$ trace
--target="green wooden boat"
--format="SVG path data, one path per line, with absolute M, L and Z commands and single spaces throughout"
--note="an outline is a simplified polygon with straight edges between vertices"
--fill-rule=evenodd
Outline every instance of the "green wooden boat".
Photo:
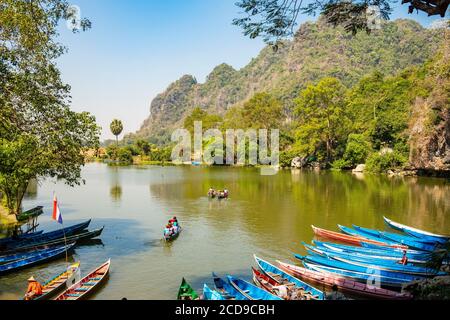
M 39 216 L 42 214 L 43 214 L 43 208 L 41 205 L 30 210 L 22 212 L 21 214 L 17 215 L 17 221 L 20 223 L 28 221 L 28 220 Z
M 195 291 L 187 282 L 183 277 L 178 293 L 177 298 L 177 300 L 199 300 L 199 296 Z

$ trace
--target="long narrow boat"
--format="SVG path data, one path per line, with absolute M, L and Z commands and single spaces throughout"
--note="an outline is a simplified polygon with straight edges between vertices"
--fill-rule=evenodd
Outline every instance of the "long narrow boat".
M 282 300 L 281 298 L 270 293 L 246 281 L 241 279 L 235 278 L 227 274 L 227 278 L 229 282 L 234 288 L 245 296 L 250 300 L 261 300 L 265 301 L 272 300 Z
M 180 225 L 177 229 L 177 233 L 176 231 L 175 233 L 170 235 L 166 234 L 163 235 L 163 237 L 164 241 L 169 242 L 173 241 L 173 240 L 177 239 L 180 234 L 182 230 L 182 229 Z
M 34 256 L 38 254 L 41 254 L 52 251 L 61 246 L 51 246 L 53 247 L 48 247 L 41 249 L 29 251 L 27 251 L 20 253 L 2 256 L 0 256 L 0 265 L 3 264 L 14 262 L 20 260 L 26 259 Z
M 384 276 L 379 275 L 375 273 L 371 273 L 359 272 L 336 268 L 323 265 L 315 264 L 303 261 L 303 265 L 308 269 L 319 272 L 325 272 L 330 273 L 356 281 L 364 283 L 379 284 L 379 286 L 386 287 L 398 290 L 401 289 L 403 284 L 409 282 L 409 281 L 404 280 L 396 278 L 392 278 Z
M 73 285 L 72 281 L 74 282 L 76 281 L 74 276 L 79 272 L 80 261 L 71 265 L 63 272 L 54 277 L 48 281 L 43 285 L 43 291 L 41 295 L 36 295 L 27 299 L 30 300 L 47 300 L 49 299 L 63 289 L 64 287 Z
M 204 283 L 203 294 L 203 299 L 206 300 L 213 300 L 211 301 L 218 300 L 225 300 L 220 293 L 214 290 L 212 290 L 205 284 Z
M 25 251 L 34 250 L 47 247 L 59 245 L 67 243 L 76 242 L 78 243 L 84 241 L 100 236 L 103 231 L 104 227 L 103 228 L 91 231 L 84 231 L 75 235 L 69 237 L 65 237 L 43 242 L 39 241 L 35 242 L 33 241 L 25 243 L 21 246 L 19 246 L 12 250 L 1 252 L 6 255 L 7 255 Z
M 361 246 L 363 242 L 374 244 L 381 246 L 385 246 L 408 249 L 406 246 L 398 245 L 390 245 L 385 242 L 376 241 L 370 240 L 360 237 L 347 235 L 340 233 L 319 228 L 312 226 L 315 234 L 320 237 L 335 240 L 341 242 L 350 244 L 358 246 Z
M 23 212 L 16 217 L 16 218 L 19 223 L 28 221 L 29 219 L 37 217 L 43 214 L 43 206 L 40 206 L 36 207 L 27 211 Z
M 358 227 L 358 229 L 354 229 L 339 225 L 340 230 L 348 235 L 359 236 L 371 240 L 383 242 L 386 242 L 391 245 L 400 244 L 408 247 L 409 248 L 417 249 L 427 251 L 433 251 L 438 248 L 434 245 L 424 243 L 420 243 L 411 239 L 411 237 L 398 235 L 392 233 L 378 232 L 374 230 Z
M 279 283 L 263 273 L 252 267 L 252 274 L 253 280 L 255 284 L 263 289 L 276 295 L 278 295 L 274 288 L 275 287 L 280 285 L 280 283 Z
M 96 268 L 78 282 L 71 286 L 53 300 L 78 300 L 86 298 L 91 294 L 106 280 L 110 269 L 111 260 L 109 260 L 100 266 Z
M 300 267 L 278 261 L 277 262 L 281 269 L 289 273 L 298 278 L 331 288 L 335 285 L 345 294 L 368 297 L 368 298 L 383 299 L 388 299 L 403 300 L 412 299 L 412 296 L 408 294 L 404 294 L 393 291 L 372 286 L 348 279 L 342 276 L 334 275 L 331 273 L 324 273 L 310 270 Z
M 182 282 L 179 289 L 177 296 L 177 300 L 198 300 L 199 298 L 199 296 L 195 291 L 185 279 L 186 278 L 182 278 Z
M 239 291 L 237 290 L 232 286 L 221 278 L 219 277 L 213 272 L 212 275 L 214 281 L 215 287 L 215 288 L 222 296 L 225 300 L 249 300 L 248 298 Z
M 68 227 L 63 229 L 41 234 L 38 234 L 33 236 L 22 238 L 18 240 L 12 240 L 6 241 L 0 245 L 0 249 L 2 249 L 5 251 L 9 251 L 14 250 L 21 247 L 29 245 L 34 245 L 37 243 L 43 243 L 48 242 L 66 237 L 69 237 L 77 234 L 81 232 L 89 226 L 91 219 L 82 223 Z
M 295 255 L 296 258 L 302 261 L 310 263 L 336 268 L 344 270 L 357 272 L 376 275 L 384 277 L 393 278 L 397 279 L 402 282 L 410 282 L 416 280 L 420 280 L 426 278 L 424 275 L 415 275 L 397 272 L 376 269 L 371 267 L 373 266 L 359 265 L 354 263 L 350 263 L 346 261 L 333 259 L 314 255 L 315 256 L 307 256 Z
M 323 300 L 324 296 L 323 292 L 304 282 L 294 277 L 273 265 L 268 262 L 261 259 L 254 255 L 254 258 L 260 269 L 268 276 L 278 283 L 291 286 L 297 290 L 299 294 L 298 296 L 302 298 L 302 300 Z
M 378 237 L 383 237 L 382 234 L 387 235 L 393 236 L 397 239 L 404 239 L 408 241 L 421 243 L 431 245 L 441 244 L 439 242 L 425 239 L 421 239 L 408 235 L 395 233 L 384 231 L 367 228 L 355 225 L 352 225 L 353 229 L 354 229 L 363 233 L 372 235 Z
M 371 242 L 377 244 L 382 243 L 386 246 L 395 246 L 400 245 L 398 242 L 394 241 L 384 238 L 380 235 L 377 235 L 377 236 L 361 232 L 345 226 L 339 225 L 338 224 L 339 229 L 345 234 L 351 236 L 358 237 L 362 239 L 366 242 Z M 407 248 L 407 245 L 403 247 Z
M 56 259 L 66 254 L 66 250 L 68 253 L 74 247 L 75 243 L 70 243 L 70 244 L 58 247 L 55 249 L 47 252 L 41 253 L 37 253 L 36 255 L 20 260 L 5 264 L 0 265 L 0 275 L 8 273 L 13 272 L 29 267 Z
M 397 255 L 386 255 L 386 252 L 376 253 L 378 252 L 370 251 L 359 250 L 345 249 L 341 248 L 333 244 L 321 244 L 316 247 L 322 250 L 338 253 L 350 255 L 357 257 L 365 258 L 369 259 L 371 258 L 378 259 L 386 261 L 391 261 L 396 263 L 400 261 L 403 256 L 401 253 Z M 408 260 L 409 263 L 420 264 L 427 264 L 430 260 L 430 255 L 424 256 L 420 259 L 412 258 L 407 254 Z M 357 249 L 357 247 L 351 247 Z
M 337 260 L 344 259 L 353 263 L 360 263 L 375 269 L 381 269 L 390 271 L 394 271 L 412 274 L 439 275 L 445 275 L 447 274 L 438 270 L 430 268 L 411 265 L 401 265 L 398 261 L 386 260 L 381 258 L 375 257 L 362 257 L 361 255 L 357 255 L 353 253 L 345 253 L 332 251 L 307 245 L 305 245 L 306 250 L 313 255 L 318 255 L 331 258 Z
M 20 241 L 24 239 L 27 239 L 35 237 L 39 235 L 43 234 L 43 230 L 35 232 L 34 233 L 24 234 L 17 235 L 16 237 L 9 237 L 0 239 L 0 246 L 6 244 L 4 243 L 8 243 L 16 241 Z
M 450 236 L 448 235 L 444 235 L 436 234 L 426 231 L 408 226 L 391 220 L 386 217 L 383 217 L 386 224 L 392 228 L 396 230 L 401 231 L 421 239 L 427 239 L 435 241 L 442 243 L 446 243 L 450 241 Z
M 381 265 L 377 262 L 373 261 L 365 261 L 361 259 L 351 258 L 345 258 L 335 255 L 327 254 L 327 256 L 335 260 L 349 264 L 375 270 L 398 273 L 414 275 L 427 277 L 444 276 L 448 273 L 429 268 L 405 265 Z

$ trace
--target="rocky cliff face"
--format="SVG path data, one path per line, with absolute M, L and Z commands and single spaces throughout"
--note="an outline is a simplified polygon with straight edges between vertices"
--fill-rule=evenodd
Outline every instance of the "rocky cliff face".
M 244 68 L 237 70 L 226 64 L 220 65 L 214 69 L 203 84 L 198 83 L 192 76 L 187 75 L 175 82 L 163 93 L 157 96 L 151 103 L 151 114 L 136 134 L 140 137 L 148 138 L 154 143 L 164 143 L 170 140 L 170 134 L 173 129 L 181 126 L 184 118 L 193 108 L 198 106 L 210 112 L 222 114 L 231 106 L 243 103 L 257 92 L 268 91 L 282 98 L 288 108 L 293 99 L 308 82 L 314 82 L 325 76 L 337 77 L 349 86 L 355 83 L 364 75 L 376 69 L 386 74 L 392 74 L 408 66 L 422 64 L 433 55 L 442 37 L 442 32 L 422 28 L 419 24 L 410 20 L 398 20 L 386 23 L 383 28 L 369 35 L 361 32 L 355 37 L 339 28 L 333 28 L 320 20 L 316 23 L 306 23 L 301 26 L 292 41 L 287 41 L 276 53 L 268 46 Z
M 439 171 L 442 173 L 450 174 L 450 33 L 447 31 L 447 39 L 442 50 L 438 55 L 437 59 L 428 67 L 429 73 L 425 79 L 425 84 L 431 89 L 427 98 L 417 98 L 413 106 L 409 131 L 410 131 L 410 164 L 415 169 L 427 172 Z

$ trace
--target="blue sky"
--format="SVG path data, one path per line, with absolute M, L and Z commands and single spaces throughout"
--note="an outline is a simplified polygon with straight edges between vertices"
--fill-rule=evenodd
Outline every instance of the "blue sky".
M 95 115 L 99 124 L 103 127 L 102 139 L 112 138 L 108 125 L 114 117 L 123 120 L 125 133 L 136 131 L 149 113 L 151 100 L 172 82 L 185 74 L 193 74 L 201 83 L 216 65 L 225 62 L 238 69 L 247 64 L 265 46 L 260 39 L 251 40 L 243 36 L 241 30 L 231 24 L 233 18 L 238 16 L 239 10 L 234 4 L 236 0 L 75 0 L 70 2 L 80 7 L 82 16 L 87 17 L 93 22 L 93 28 L 87 32 L 74 35 L 62 24 L 60 41 L 69 47 L 69 52 L 58 60 L 63 79 L 72 86 L 72 109 L 79 111 L 89 111 Z M 426 26 L 437 18 L 428 18 L 424 13 L 408 15 L 406 6 L 397 4 L 392 18 L 409 18 L 419 21 Z M 310 17 L 300 17 L 300 22 L 313 19 Z

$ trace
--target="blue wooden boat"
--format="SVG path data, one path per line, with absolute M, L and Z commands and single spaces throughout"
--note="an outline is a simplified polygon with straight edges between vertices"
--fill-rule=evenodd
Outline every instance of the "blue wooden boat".
M 303 261 L 303 264 L 306 268 L 318 272 L 325 273 L 329 273 L 341 276 L 349 279 L 367 284 L 368 282 L 375 283 L 373 284 L 379 283 L 381 286 L 396 289 L 401 289 L 402 285 L 408 282 L 404 280 L 396 278 L 392 278 L 370 273 L 352 271 L 321 265 L 311 263 Z
M 430 252 L 440 249 L 440 245 L 439 243 L 435 243 L 434 245 L 423 243 L 411 240 L 409 238 L 399 235 L 391 233 L 380 232 L 381 236 L 386 239 L 392 241 L 408 246 L 410 248 L 427 251 Z
M 41 243 L 49 242 L 60 238 L 69 237 L 79 233 L 88 227 L 91 221 L 91 219 L 82 223 L 71 226 L 66 228 L 32 236 L 23 238 L 19 240 L 15 240 L 9 241 L 5 243 L 0 244 L 0 249 L 7 251 L 11 251 L 24 246 L 29 246 L 30 244 L 37 245 Z
M 380 236 L 377 236 L 364 233 L 345 226 L 339 225 L 338 224 L 339 229 L 345 234 L 365 239 L 382 243 L 385 243 L 389 245 L 394 245 L 399 244 L 394 241 L 390 240 L 389 240 Z
M 296 288 L 304 290 L 304 295 L 311 299 L 318 300 L 324 300 L 324 296 L 323 292 L 306 283 L 299 279 L 294 277 L 275 266 L 264 260 L 259 258 L 254 254 L 254 258 L 259 268 L 269 277 L 273 280 L 277 282 L 282 284 L 286 283 L 295 284 Z
M 50 251 L 42 253 L 38 253 L 34 256 L 29 257 L 25 259 L 20 260 L 6 264 L 0 265 L 0 276 L 7 273 L 17 271 L 29 267 L 42 263 L 47 262 L 60 257 L 66 254 L 66 250 L 68 253 L 74 247 L 75 243 L 71 243 L 66 246 L 62 246 Z
M 407 241 L 416 242 L 422 243 L 430 245 L 435 245 L 439 242 L 424 240 L 407 235 L 402 235 L 400 234 L 383 231 L 366 228 L 355 225 L 353 225 L 353 228 L 358 231 L 362 232 L 363 234 L 367 234 L 375 236 L 382 238 L 384 236 L 381 234 L 393 236 L 397 239 L 401 238 L 407 240 Z
M 300 260 L 310 263 L 336 268 L 344 270 L 357 272 L 369 274 L 373 273 L 383 277 L 394 278 L 399 280 L 403 282 L 409 282 L 426 278 L 426 275 L 417 275 L 398 272 L 389 271 L 381 269 L 377 269 L 376 266 L 369 266 L 360 264 L 356 264 L 352 262 L 341 259 L 337 260 L 316 255 L 303 256 L 296 254 L 295 257 Z
M 78 243 L 98 237 L 103 231 L 104 227 L 96 230 L 90 231 L 85 231 L 68 237 L 64 237 L 48 241 L 42 241 L 44 242 L 36 241 L 32 241 L 26 242 L 12 250 L 6 251 L 2 253 L 5 255 L 9 255 L 28 251 L 45 249 L 46 248 L 65 244 L 74 242 Z
M 416 237 L 420 239 L 427 239 L 435 241 L 444 244 L 450 242 L 450 236 L 446 235 L 435 234 L 430 232 L 411 227 L 391 220 L 386 217 L 383 217 L 386 224 L 392 228 L 396 230 L 401 231 L 410 235 Z
M 25 259 L 34 256 L 39 253 L 39 254 L 51 251 L 58 247 L 59 246 L 54 246 L 56 247 L 48 247 L 41 249 L 23 252 L 24 253 L 19 253 L 8 255 L 0 256 L 0 264 L 10 263 L 15 261 Z
M 417 272 L 418 274 L 423 273 L 428 273 L 439 274 L 439 270 L 429 268 L 421 267 L 410 265 L 403 265 L 399 264 L 399 260 L 387 260 L 380 258 L 371 257 L 363 256 L 353 253 L 343 253 L 337 252 L 316 248 L 311 246 L 305 245 L 308 252 L 313 255 L 316 254 L 334 259 L 341 258 L 346 259 L 350 261 L 359 262 L 372 266 L 383 267 L 390 270 L 409 270 L 405 273 Z
M 43 232 L 43 230 L 35 232 L 34 233 L 24 234 L 19 235 L 14 238 L 13 237 L 9 237 L 0 239 L 0 246 L 6 243 L 12 242 L 15 241 L 19 241 L 25 239 L 33 238 L 34 237 L 42 234 Z
M 220 293 L 214 290 L 212 290 L 205 284 L 204 283 L 203 294 L 203 299 L 206 300 L 225 300 Z
M 387 251 L 372 249 L 368 249 L 359 247 L 355 247 L 340 245 L 335 244 L 331 243 L 322 243 L 314 242 L 318 248 L 326 251 L 330 251 L 338 253 L 345 253 L 353 255 L 358 256 L 369 258 L 377 258 L 385 260 L 395 261 L 396 262 L 401 260 L 403 256 L 403 252 L 392 252 Z M 407 252 L 407 258 L 410 263 L 421 264 L 425 264 L 429 262 L 431 258 L 431 254 L 420 254 L 419 256 L 415 256 Z
M 212 275 L 217 292 L 219 292 L 225 300 L 249 300 L 249 298 L 243 294 L 221 278 L 219 277 L 213 272 Z
M 435 269 L 410 265 L 392 264 L 391 262 L 385 263 L 378 260 L 372 259 L 364 259 L 348 255 L 344 259 L 340 254 L 334 253 L 327 253 L 326 256 L 328 258 L 350 264 L 376 270 L 391 272 L 395 272 L 407 274 L 424 276 L 428 277 L 441 276 L 447 275 L 448 274 Z M 314 254 L 316 252 L 310 252 Z
M 250 300 L 265 300 L 263 301 L 272 300 L 282 300 L 281 298 L 270 293 L 248 282 L 241 279 L 235 278 L 229 275 L 227 275 L 228 282 L 238 291 L 248 298 Z

